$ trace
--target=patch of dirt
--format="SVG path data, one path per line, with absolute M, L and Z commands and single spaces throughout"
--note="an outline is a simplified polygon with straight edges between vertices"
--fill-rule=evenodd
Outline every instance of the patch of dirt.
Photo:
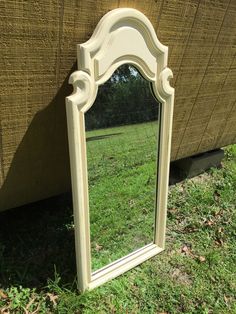
M 205 183 L 213 179 L 212 178 L 207 172 L 205 172 L 201 174 L 192 178 L 188 179 L 190 181 L 196 183 Z
M 192 280 L 188 274 L 182 270 L 178 268 L 174 268 L 176 269 L 173 269 L 173 271 L 171 275 L 171 277 L 179 283 L 185 285 L 187 285 L 188 286 L 192 284 Z

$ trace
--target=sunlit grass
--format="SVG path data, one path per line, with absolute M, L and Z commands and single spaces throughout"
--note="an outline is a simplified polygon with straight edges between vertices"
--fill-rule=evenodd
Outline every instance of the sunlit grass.
M 92 269 L 97 269 L 140 248 L 153 241 L 154 216 L 156 184 L 156 176 L 158 133 L 158 121 L 153 122 L 131 125 L 87 132 L 87 147 L 89 191 L 92 265 Z
M 33 313 L 86 313 L 170 313 L 198 313 L 229 314 L 236 313 L 236 278 L 235 274 L 236 256 L 236 248 L 235 244 L 236 234 L 236 144 L 226 148 L 226 156 L 220 169 L 212 169 L 206 173 L 170 187 L 168 205 L 166 250 L 162 253 L 114 280 L 90 292 L 80 295 L 76 290 L 75 278 L 76 273 L 75 266 L 72 208 L 70 198 L 62 197 L 30 205 L 1 214 L 0 245 L 0 308 L 3 313 Z

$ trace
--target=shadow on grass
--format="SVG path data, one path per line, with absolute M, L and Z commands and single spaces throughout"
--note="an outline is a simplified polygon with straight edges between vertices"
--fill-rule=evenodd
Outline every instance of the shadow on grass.
M 71 284 L 75 279 L 76 273 L 75 258 L 73 221 L 72 214 L 71 195 L 67 194 L 14 209 L 0 214 L 0 220 L 1 224 L 0 233 L 0 287 L 6 288 L 12 285 L 21 285 L 27 287 L 41 288 L 47 285 L 48 279 L 54 279 L 55 271 L 60 274 L 63 284 Z
M 114 133 L 102 135 L 96 136 L 87 137 L 86 139 L 87 143 L 89 141 L 100 140 L 112 137 L 116 135 L 124 134 L 120 132 L 118 133 Z

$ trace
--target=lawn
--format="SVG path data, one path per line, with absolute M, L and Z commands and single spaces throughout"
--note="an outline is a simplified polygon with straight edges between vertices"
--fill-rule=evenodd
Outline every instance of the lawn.
M 90 207 L 91 244 L 92 264 L 92 269 L 96 270 L 119 258 L 126 255 L 143 246 L 153 241 L 155 197 L 158 131 L 158 121 L 152 121 L 154 122 L 144 123 L 92 131 L 87 132 L 87 148 Z
M 76 277 L 74 245 L 74 231 L 71 199 L 70 194 L 29 205 L 0 214 L 1 227 L 0 232 L 0 313 L 133 313 L 236 313 L 236 278 L 235 274 L 236 262 L 236 144 L 225 148 L 225 158 L 220 169 L 213 169 L 193 179 L 188 179 L 169 188 L 166 250 L 162 253 L 114 280 L 94 290 L 80 296 L 76 290 Z M 124 188 L 124 197 L 134 201 L 127 203 L 130 210 L 139 210 L 136 214 L 149 215 L 153 197 L 153 192 L 148 188 L 154 177 L 149 178 L 154 158 L 144 159 L 151 161 L 146 168 L 141 161 L 145 156 L 140 153 L 138 159 L 127 158 L 125 163 L 116 163 L 116 158 L 111 158 L 107 164 L 106 172 L 117 174 L 117 168 L 121 178 L 127 173 L 127 186 L 136 182 L 135 178 L 136 172 L 129 163 L 133 160 L 145 171 L 141 174 L 137 171 L 148 192 L 150 204 L 142 203 L 143 197 L 136 200 L 135 190 Z M 90 174 L 91 199 L 91 220 L 95 222 L 101 218 L 100 206 L 102 185 L 108 185 L 109 178 L 103 179 L 97 167 Z M 98 267 L 108 260 L 106 252 L 114 248 L 114 243 L 109 246 L 110 240 L 115 238 L 110 235 L 111 227 L 107 233 L 101 236 L 96 243 L 92 236 L 94 267 Z M 95 144 L 97 152 L 95 156 L 91 146 L 89 160 L 95 161 L 107 156 L 99 153 L 98 147 L 102 141 L 117 140 L 117 149 L 122 157 L 122 134 L 107 136 L 100 140 L 88 140 L 88 147 Z M 131 227 L 125 238 L 125 247 L 129 250 L 133 240 L 133 230 L 139 231 L 139 227 L 133 226 L 131 214 L 130 221 Z M 149 238 L 151 226 L 151 219 L 147 218 L 147 224 L 141 224 L 141 229 Z M 96 132 L 88 134 L 88 139 L 103 135 Z M 108 134 L 123 133 L 117 128 Z M 147 137 L 151 128 L 142 129 Z M 116 258 L 120 252 L 118 247 L 112 258 Z M 91 161 L 88 168 L 94 167 Z M 117 219 L 119 228 L 121 219 Z M 97 196 L 100 202 L 95 202 Z M 92 232 L 96 231 L 95 224 Z

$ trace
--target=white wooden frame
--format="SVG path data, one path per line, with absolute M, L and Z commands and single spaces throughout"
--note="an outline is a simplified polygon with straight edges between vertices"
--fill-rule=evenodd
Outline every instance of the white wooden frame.
M 125 272 L 160 252 L 164 249 L 166 221 L 166 215 L 171 137 L 174 96 L 174 90 L 169 84 L 169 80 L 172 76 L 172 72 L 167 66 L 168 48 L 160 43 L 152 25 L 145 15 L 135 9 L 121 8 L 109 12 L 101 19 L 92 36 L 87 42 L 77 46 L 78 56 L 78 70 L 70 75 L 69 83 L 73 84 L 74 91 L 71 96 L 66 98 L 66 104 L 68 131 L 71 172 L 75 229 L 75 240 L 78 280 L 78 287 L 80 291 L 93 288 Z M 152 243 L 92 273 L 91 272 L 90 237 L 89 214 L 89 201 L 87 168 L 84 114 L 94 103 L 97 93 L 98 87 L 109 79 L 114 71 L 121 65 L 127 63 L 134 65 L 151 84 L 154 94 L 161 103 L 161 120 L 159 150 L 156 213 L 154 239 Z

